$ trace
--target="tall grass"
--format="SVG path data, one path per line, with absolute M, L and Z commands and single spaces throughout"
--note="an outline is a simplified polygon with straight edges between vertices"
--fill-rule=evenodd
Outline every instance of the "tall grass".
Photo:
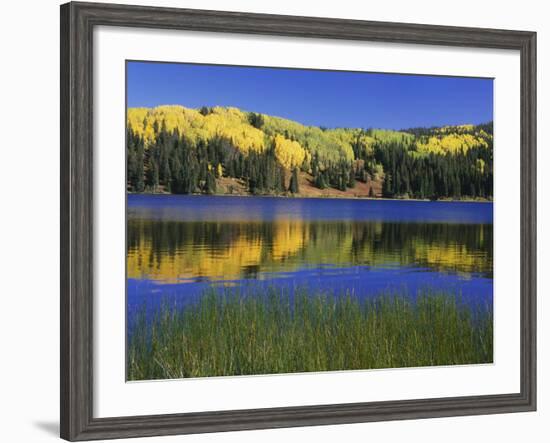
M 196 302 L 182 309 L 164 305 L 152 317 L 142 310 L 135 316 L 128 343 L 127 367 L 129 380 L 301 372 L 483 363 L 492 362 L 493 352 L 492 308 L 488 307 L 473 307 L 462 303 L 452 294 L 423 290 L 412 299 L 405 294 L 382 294 L 376 298 L 361 300 L 351 295 L 309 294 L 306 288 L 296 289 L 292 295 L 283 290 L 272 288 L 244 294 L 234 290 L 224 292 L 208 291 Z

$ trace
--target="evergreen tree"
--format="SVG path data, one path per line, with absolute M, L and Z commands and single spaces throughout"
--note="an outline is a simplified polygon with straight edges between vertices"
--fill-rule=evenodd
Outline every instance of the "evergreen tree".
M 248 114 L 248 120 L 250 124 L 254 127 L 258 129 L 261 129 L 264 124 L 264 119 L 262 115 L 262 114 L 252 112 Z
M 291 176 L 289 190 L 291 193 L 295 194 L 299 193 L 298 173 L 298 172 L 297 168 L 294 168 Z
M 213 171 L 209 171 L 207 175 L 206 180 L 205 192 L 208 194 L 215 194 L 216 192 L 216 180 Z

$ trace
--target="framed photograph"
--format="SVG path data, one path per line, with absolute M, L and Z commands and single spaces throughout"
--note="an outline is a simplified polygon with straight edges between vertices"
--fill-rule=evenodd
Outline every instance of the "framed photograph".
M 70 441 L 528 411 L 536 409 L 536 34 L 531 32 L 70 2 L 61 7 L 61 437 Z

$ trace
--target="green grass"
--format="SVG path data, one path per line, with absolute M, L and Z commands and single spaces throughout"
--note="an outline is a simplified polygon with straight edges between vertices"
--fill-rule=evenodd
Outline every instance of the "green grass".
M 297 289 L 294 296 L 273 288 L 249 292 L 245 295 L 229 289 L 223 294 L 209 290 L 194 304 L 187 306 L 182 310 L 163 305 L 148 322 L 144 309 L 137 315 L 128 345 L 127 366 L 129 380 L 136 380 L 302 372 L 486 363 L 493 362 L 493 332 L 492 309 L 486 306 L 473 308 L 458 301 L 453 294 L 421 290 L 414 302 L 405 294 L 384 294 L 362 302 L 352 295 L 309 294 L 306 289 Z

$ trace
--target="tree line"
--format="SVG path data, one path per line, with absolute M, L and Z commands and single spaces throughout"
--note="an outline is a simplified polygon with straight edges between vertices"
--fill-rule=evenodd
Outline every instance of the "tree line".
M 223 176 L 244 180 L 249 193 L 256 194 L 281 194 L 286 192 L 299 193 L 296 168 L 291 174 L 289 186 L 285 186 L 285 169 L 277 162 L 273 145 L 261 152 L 251 151 L 246 155 L 236 149 L 228 139 L 221 137 L 214 137 L 207 141 L 200 140 L 194 143 L 176 129 L 169 133 L 163 124 L 160 129 L 154 128 L 158 134 L 154 141 L 146 149 L 144 139 L 128 128 L 127 135 L 127 178 L 129 190 L 133 192 L 158 192 L 162 189 L 166 192 L 178 194 L 191 194 L 196 193 L 215 194 L 217 190 L 217 180 Z
M 289 170 L 278 161 L 275 142 L 268 143 L 264 149 L 244 152 L 236 148 L 228 138 L 214 136 L 209 139 L 192 141 L 176 129 L 168 131 L 164 122 L 155 124 L 154 131 L 156 135 L 153 141 L 146 143 L 143 137 L 128 128 L 127 133 L 127 175 L 128 189 L 133 192 L 166 192 L 180 194 L 216 194 L 220 177 L 240 179 L 250 194 L 270 194 L 299 193 L 300 171 L 309 174 L 313 185 L 320 189 L 333 188 L 343 191 L 355 187 L 357 182 L 381 181 L 383 196 L 389 198 L 414 198 L 427 199 L 450 198 L 492 198 L 493 180 L 492 138 L 488 139 L 489 148 L 481 146 L 453 153 L 442 154 L 417 152 L 414 139 L 407 137 L 376 141 L 373 146 L 365 146 L 359 134 L 352 144 L 354 160 L 327 161 L 314 152 L 305 159 L 302 164 Z M 433 134 L 433 129 L 416 128 L 410 131 L 417 137 Z M 250 123 L 255 126 L 262 126 L 262 117 L 258 114 L 251 114 Z M 486 124 L 481 128 L 492 133 L 492 124 Z M 371 188 L 370 196 L 374 196 Z
M 491 198 L 493 186 L 492 159 L 492 151 L 485 148 L 472 148 L 467 151 L 454 154 L 448 153 L 444 155 L 430 153 L 422 156 L 415 156 L 396 143 L 390 143 L 384 146 L 375 145 L 375 157 L 383 166 L 385 173 L 383 188 L 383 195 L 390 198 L 407 196 L 421 199 L 454 198 L 468 197 L 473 198 Z

